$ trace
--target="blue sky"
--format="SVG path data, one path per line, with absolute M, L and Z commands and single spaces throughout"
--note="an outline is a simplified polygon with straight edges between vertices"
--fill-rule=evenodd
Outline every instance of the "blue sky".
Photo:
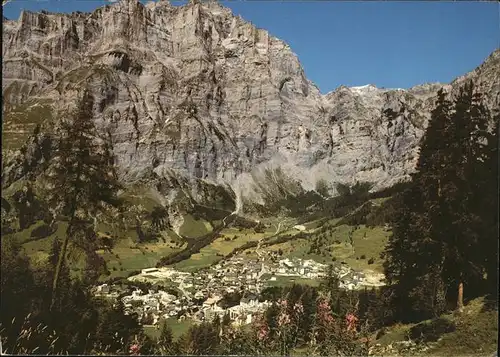
M 286 41 L 298 56 L 308 77 L 325 93 L 341 85 L 356 86 L 368 84 L 389 88 L 405 88 L 428 82 L 448 82 L 478 66 L 494 50 L 500 47 L 500 4 L 493 2 L 425 2 L 390 1 L 382 2 L 303 1 L 299 2 L 250 1 L 225 1 L 224 5 L 230 7 L 233 11 L 260 28 L 265 28 L 273 35 Z M 21 9 L 38 10 L 44 9 L 57 12 L 90 11 L 106 3 L 106 1 L 74 0 L 13 0 L 3 8 L 6 18 L 18 18 Z

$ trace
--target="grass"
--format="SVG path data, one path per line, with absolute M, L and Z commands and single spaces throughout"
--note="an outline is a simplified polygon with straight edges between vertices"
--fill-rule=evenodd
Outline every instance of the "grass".
M 189 258 L 173 265 L 175 268 L 183 271 L 192 272 L 208 267 L 216 263 L 234 251 L 234 249 L 241 247 L 246 243 L 252 241 L 256 241 L 268 237 L 273 234 L 276 230 L 262 233 L 255 233 L 253 229 L 239 229 L 232 227 L 223 230 L 221 236 L 205 247 L 202 248 L 199 253 L 194 254 Z M 248 249 L 243 252 L 246 257 L 253 257 L 253 255 L 246 255 L 247 250 L 248 251 L 255 255 L 254 249 Z M 295 230 L 294 232 L 299 232 Z
M 466 305 L 462 314 L 456 315 L 448 315 L 447 317 L 455 322 L 456 326 L 456 330 L 450 333 L 444 334 L 435 347 L 430 350 L 428 354 L 443 356 L 462 356 L 485 355 L 490 355 L 497 350 L 498 336 L 498 310 L 488 310 L 484 308 L 484 298 L 478 298 L 470 302 Z
M 31 237 L 31 232 L 38 227 L 44 224 L 44 222 L 42 221 L 37 221 L 29 227 L 19 232 L 16 232 L 9 235 L 10 236 L 17 240 L 19 243 L 23 244 L 32 240 L 34 239 L 32 238 Z
M 162 327 L 164 322 L 166 324 L 172 329 L 172 334 L 175 340 L 177 339 L 188 331 L 190 327 L 194 325 L 194 322 L 190 320 L 186 320 L 180 321 L 174 318 L 168 318 L 159 322 L 157 326 L 144 326 L 144 332 L 150 337 L 156 339 L 160 337 Z
M 348 240 L 346 232 L 353 227 L 345 226 L 338 227 L 341 232 L 335 232 L 334 236 L 341 241 L 341 245 L 334 245 L 333 248 L 332 255 L 344 261 L 354 269 L 359 270 L 364 270 L 369 269 L 378 272 L 383 272 L 382 261 L 380 255 L 386 246 L 390 233 L 385 231 L 382 227 L 374 227 L 372 228 L 361 225 L 358 229 L 353 232 L 353 250 L 346 249 L 345 244 Z M 376 261 L 372 264 L 367 264 L 370 257 Z M 367 259 L 355 259 L 364 255 Z
M 213 230 L 213 229 L 209 222 L 200 218 L 201 219 L 196 219 L 191 215 L 185 215 L 183 225 L 180 227 L 179 232 L 180 235 L 190 238 L 197 238 L 205 235 Z
M 137 244 L 130 236 L 121 239 L 113 248 L 111 253 L 100 250 L 98 252 L 106 261 L 108 270 L 110 271 L 111 275 L 107 277 L 101 277 L 102 280 L 117 277 L 126 277 L 135 271 L 147 268 L 154 267 L 161 258 L 183 248 L 181 247 L 174 247 L 171 243 L 156 242 L 152 242 Z
M 10 186 L 3 188 L 2 189 L 2 197 L 6 199 L 12 205 L 11 199 L 14 194 L 19 190 L 20 190 L 26 185 L 27 181 L 23 179 L 19 179 L 19 180 L 13 182 Z
M 24 230 L 15 234 L 15 237 L 22 242 L 24 250 L 28 256 L 39 255 L 46 252 L 47 256 L 51 249 L 55 237 L 59 237 L 60 241 L 64 238 L 67 226 L 67 222 L 59 222 L 57 229 L 53 234 L 48 237 L 40 239 L 34 240 L 30 237 L 31 231 L 44 222 L 40 221 L 35 224 Z
M 269 280 L 266 282 L 267 286 L 274 287 L 284 287 L 289 286 L 294 284 L 307 285 L 317 287 L 320 285 L 320 280 L 302 278 L 298 277 L 286 276 L 276 276 L 276 280 L 274 281 L 269 281 Z
M 44 253 L 48 254 L 50 251 L 55 235 L 52 235 L 52 236 L 45 238 L 33 241 L 29 241 L 23 244 L 23 247 L 25 251 L 28 256 L 32 256 L 37 254 L 40 253 Z
M 206 268 L 218 262 L 222 257 L 217 256 L 215 250 L 206 247 L 201 249 L 199 253 L 194 254 L 188 259 L 179 262 L 173 265 L 174 268 L 182 271 L 189 272 L 194 272 L 201 269 Z
M 383 227 L 367 227 L 361 224 L 356 230 L 354 226 L 341 225 L 336 227 L 332 227 L 324 233 L 315 233 L 315 238 L 322 236 L 324 243 L 324 248 L 319 255 L 327 258 L 323 261 L 330 261 L 337 260 L 344 261 L 355 270 L 372 270 L 376 272 L 383 272 L 382 261 L 379 254 L 384 250 L 391 232 L 385 231 Z M 304 255 L 303 251 L 307 247 L 314 237 L 311 237 L 300 252 Z M 352 234 L 353 245 L 351 246 L 349 239 L 350 231 Z M 367 264 L 370 258 L 374 259 L 374 264 Z M 312 254 L 305 254 L 313 259 Z M 367 258 L 361 259 L 362 255 Z M 317 261 L 318 255 L 315 256 Z
M 283 243 L 275 244 L 262 248 L 268 251 L 283 251 L 283 256 L 292 258 L 311 259 L 321 263 L 328 264 L 334 261 L 344 261 L 355 270 L 371 270 L 377 272 L 383 272 L 382 261 L 380 258 L 380 254 L 384 249 L 390 234 L 381 227 L 367 227 L 361 224 L 358 229 L 354 230 L 354 226 L 342 225 L 331 229 L 324 233 L 315 232 L 313 235 L 306 238 L 297 238 Z M 324 242 L 319 254 L 310 252 L 312 241 L 320 235 L 324 238 Z M 353 246 L 349 245 L 349 234 L 352 230 Z M 374 264 L 367 264 L 370 257 L 375 259 Z M 291 231 L 282 232 L 282 234 L 295 233 Z M 355 259 L 364 255 L 366 259 Z M 339 222 L 337 218 L 329 223 Z M 249 249 L 252 255 L 256 249 Z
M 311 230 L 315 229 L 319 227 L 323 224 L 324 224 L 325 220 L 323 219 L 319 219 L 303 224 L 305 226 L 306 230 Z
M 106 260 L 107 267 L 111 274 L 110 276 L 102 276 L 101 280 L 117 277 L 127 277 L 134 271 L 140 270 L 145 268 L 154 267 L 161 258 L 178 250 L 182 249 L 182 246 L 176 247 L 169 242 L 176 239 L 169 236 L 166 240 L 169 243 L 162 243 L 164 241 L 143 243 L 138 245 L 136 242 L 136 232 L 132 230 L 119 234 L 122 238 L 118 240 L 113 248 L 111 253 L 100 250 L 96 252 Z M 57 231 L 48 237 L 34 240 L 30 237 L 31 231 L 43 223 L 43 221 L 39 221 L 20 232 L 13 233 L 10 237 L 19 240 L 22 244 L 25 252 L 35 264 L 47 259 L 53 244 L 53 240 L 58 237 L 62 240 L 65 235 L 67 226 L 67 222 L 58 222 Z M 77 275 L 84 266 L 85 259 L 83 254 L 77 249 L 70 247 L 68 256 L 71 261 L 72 273 Z M 104 224 L 99 224 L 99 235 L 105 236 L 104 232 L 108 231 L 109 227 Z
M 40 221 L 21 232 L 16 233 L 14 237 L 21 240 L 23 248 L 26 254 L 30 259 L 32 263 L 36 265 L 46 262 L 52 248 L 53 243 L 56 236 L 61 242 L 66 234 L 67 222 L 58 222 L 57 230 L 51 235 L 45 238 L 33 240 L 30 236 L 32 230 L 43 222 Z M 67 254 L 71 275 L 75 277 L 80 276 L 82 271 L 85 266 L 85 254 L 81 249 L 71 244 L 71 240 L 68 249 Z
M 254 228 L 241 228 L 231 227 L 225 228 L 215 240 L 188 258 L 173 265 L 176 269 L 191 272 L 211 266 L 247 243 L 256 241 L 271 242 L 269 246 L 261 247 L 262 252 L 269 250 L 275 251 L 282 250 L 285 257 L 312 259 L 321 263 L 328 264 L 336 260 L 344 261 L 356 270 L 365 270 L 382 271 L 381 262 L 379 256 L 384 248 L 390 233 L 380 227 L 370 228 L 361 225 L 356 229 L 347 225 L 335 226 L 341 218 L 330 219 L 326 217 L 302 224 L 310 231 L 306 235 L 290 227 L 296 221 L 281 218 L 265 218 L 269 225 L 263 233 L 255 233 Z M 187 242 L 178 235 L 171 231 L 162 232 L 163 241 L 137 244 L 137 234 L 134 229 L 118 232 L 106 223 L 101 223 L 98 227 L 99 235 L 106 236 L 108 231 L 121 238 L 116 240 L 112 252 L 101 250 L 97 252 L 105 259 L 110 275 L 101 277 L 103 279 L 129 276 L 132 272 L 155 266 L 160 259 L 182 249 Z M 153 190 L 143 186 L 135 186 L 126 190 L 122 195 L 129 204 L 142 206 L 142 210 L 150 211 L 161 203 Z M 205 219 L 197 219 L 192 215 L 185 215 L 179 234 L 187 238 L 195 239 L 213 231 L 212 225 Z M 31 231 L 36 225 L 28 230 L 16 233 L 25 244 L 28 255 L 32 255 L 37 260 L 45 260 L 52 243 L 51 239 L 44 239 L 28 243 Z M 311 243 L 321 236 L 320 253 L 311 253 Z M 272 244 L 280 235 L 299 235 L 283 243 Z M 257 258 L 254 247 L 239 253 L 246 258 Z M 279 236 L 267 239 L 275 234 L 278 222 L 281 222 Z M 63 238 L 65 225 L 61 225 L 57 233 Z M 348 245 L 350 232 L 352 232 L 353 246 Z M 370 258 L 375 258 L 375 264 L 367 264 Z M 367 257 L 364 259 L 355 259 L 363 255 Z
M 230 228 L 223 231 L 222 237 L 218 238 L 208 246 L 219 254 L 227 255 L 233 251 L 233 249 L 243 246 L 246 243 L 250 241 L 257 241 L 269 235 L 265 233 L 256 233 L 251 229 L 245 229 L 241 231 L 234 228 Z M 227 237 L 230 240 L 226 240 Z
M 178 269 L 183 271 L 192 272 L 208 267 L 216 263 L 232 252 L 233 250 L 242 246 L 249 241 L 257 241 L 269 235 L 265 233 L 256 233 L 251 229 L 244 229 L 240 231 L 239 229 L 232 227 L 223 230 L 220 237 L 216 239 L 208 245 L 200 249 L 198 253 L 193 254 L 190 258 L 174 264 L 175 269 Z
M 409 339 L 407 338 L 410 329 L 416 324 L 396 324 L 391 326 L 389 330 L 381 337 L 375 342 L 385 346 L 386 346 L 395 342 L 400 341 L 405 341 Z
M 424 355 L 433 356 L 489 356 L 497 350 L 498 334 L 498 309 L 485 309 L 484 298 L 477 298 L 465 305 L 463 313 L 459 314 L 453 313 L 444 314 L 438 319 L 447 321 L 455 325 L 455 331 L 441 334 L 437 341 L 432 343 L 430 349 L 426 351 Z M 428 326 L 437 319 L 431 320 L 423 321 L 418 324 L 396 324 L 389 327 L 386 333 L 375 342 L 385 346 L 392 344 L 399 341 L 406 341 L 410 335 L 410 330 L 418 326 Z

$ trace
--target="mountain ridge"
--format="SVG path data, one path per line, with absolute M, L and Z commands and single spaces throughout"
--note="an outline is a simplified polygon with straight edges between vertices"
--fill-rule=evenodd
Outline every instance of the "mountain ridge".
M 194 186 L 204 181 L 230 187 L 236 195 L 259 200 L 254 185 L 267 169 L 282 168 L 288 177 L 301 182 L 304 188 L 313 190 L 319 180 L 351 184 L 357 181 L 371 181 L 379 189 L 406 180 L 414 169 L 419 147 L 440 84 L 425 84 L 402 90 L 373 88 L 355 89 L 342 86 L 324 95 L 306 76 L 297 56 L 286 43 L 245 21 L 217 2 L 191 2 L 183 6 L 173 6 L 166 1 L 143 4 L 133 0 L 123 0 L 88 13 L 56 14 L 23 12 L 17 20 L 4 21 L 3 46 L 3 79 L 2 90 L 8 135 L 15 136 L 19 127 L 31 129 L 22 115 L 12 109 L 28 105 L 26 111 L 36 105 L 46 108 L 51 119 L 73 106 L 79 90 L 89 86 L 96 100 L 94 120 L 101 133 L 109 133 L 120 177 L 125 182 L 134 182 L 152 173 L 169 181 L 173 190 L 178 177 L 186 178 Z M 498 102 L 498 78 L 485 78 L 498 71 L 498 49 L 480 67 L 466 75 L 487 91 L 491 108 Z M 464 80 L 459 78 L 444 87 L 454 93 Z M 11 165 L 8 172 L 20 171 Z

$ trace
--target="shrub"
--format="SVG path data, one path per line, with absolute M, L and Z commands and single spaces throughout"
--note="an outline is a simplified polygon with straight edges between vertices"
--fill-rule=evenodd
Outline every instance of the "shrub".
M 455 331 L 456 327 L 454 323 L 444 318 L 438 318 L 429 322 L 424 322 L 417 325 L 411 328 L 409 332 L 409 335 L 412 340 L 416 340 L 419 342 L 426 342 L 437 341 L 441 335 Z
M 134 270 L 132 271 L 128 274 L 128 278 L 129 277 L 140 274 L 141 272 L 141 270 Z
M 2 237 L 4 235 L 10 234 L 16 232 L 15 229 L 12 228 L 7 226 L 8 225 L 2 225 L 1 230 Z
M 387 327 L 386 329 L 385 327 L 381 329 L 377 332 L 376 337 L 377 340 L 384 336 L 387 332 Z
M 374 258 L 370 258 L 368 261 L 368 263 L 369 265 L 374 264 L 375 261 Z
M 262 223 L 258 223 L 256 227 L 254 227 L 254 232 L 257 233 L 264 233 L 265 229 L 265 227 Z
M 364 254 L 360 256 L 360 259 L 364 260 L 365 258 L 366 260 L 366 254 L 365 256 Z
M 54 233 L 56 229 L 55 228 L 57 227 L 52 227 L 47 224 L 42 224 L 31 231 L 30 237 L 34 239 L 40 239 L 45 238 L 49 236 Z

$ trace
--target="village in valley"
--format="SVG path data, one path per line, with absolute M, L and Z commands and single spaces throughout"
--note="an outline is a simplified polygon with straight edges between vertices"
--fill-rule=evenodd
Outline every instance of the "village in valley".
M 143 325 L 157 325 L 160 321 L 168 319 L 187 320 L 194 322 L 211 321 L 217 316 L 221 319 L 228 318 L 235 325 L 251 324 L 256 314 L 264 312 L 270 303 L 262 298 L 261 292 L 267 287 L 276 286 L 283 280 L 293 283 L 297 278 L 302 281 L 317 282 L 326 276 L 328 266 L 309 259 L 305 260 L 296 258 L 277 259 L 276 255 L 270 254 L 271 259 L 265 259 L 261 254 L 257 260 L 236 256 L 195 272 L 185 272 L 169 267 L 143 269 L 140 274 L 129 277 L 127 289 L 111 284 L 102 284 L 94 289 L 96 295 L 119 300 L 123 303 L 126 314 L 136 314 Z M 355 271 L 344 263 L 333 264 L 333 272 L 338 276 L 340 288 L 350 290 L 383 285 L 383 276 L 376 279 L 367 279 L 363 273 Z

